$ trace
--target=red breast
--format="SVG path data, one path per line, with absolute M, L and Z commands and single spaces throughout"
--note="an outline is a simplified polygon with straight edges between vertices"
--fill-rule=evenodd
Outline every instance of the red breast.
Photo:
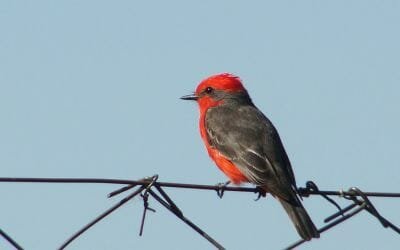
M 195 96 L 198 96 L 197 101 L 199 106 L 200 114 L 200 118 L 199 123 L 200 133 L 205 145 L 209 155 L 213 160 L 219 168 L 220 170 L 224 172 L 233 183 L 238 184 L 244 182 L 248 182 L 247 178 L 243 175 L 239 169 L 228 159 L 222 155 L 219 151 L 209 145 L 208 137 L 207 133 L 205 120 L 208 109 L 216 106 L 220 105 L 222 101 L 218 100 L 214 100 L 210 97 L 202 94 L 209 88 L 230 92 L 246 91 L 243 85 L 238 77 L 227 73 L 223 73 L 212 76 L 204 80 L 200 83 L 196 89 Z

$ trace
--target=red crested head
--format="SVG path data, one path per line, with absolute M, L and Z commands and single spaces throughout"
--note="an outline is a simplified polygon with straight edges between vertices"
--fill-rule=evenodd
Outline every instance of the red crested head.
M 203 92 L 208 88 L 212 88 L 212 89 L 230 92 L 234 92 L 245 91 L 245 89 L 239 77 L 229 73 L 220 73 L 222 74 L 217 74 L 209 77 L 205 79 L 200 83 L 196 89 L 196 94 L 199 95 Z
M 188 100 L 194 100 L 198 103 L 200 108 L 200 112 L 203 113 L 209 108 L 228 102 L 233 102 L 245 104 L 251 103 L 251 100 L 239 77 L 232 74 L 226 73 L 222 73 L 220 74 L 214 75 L 207 78 L 200 82 L 195 91 L 192 95 L 188 95 L 181 97 L 181 99 Z

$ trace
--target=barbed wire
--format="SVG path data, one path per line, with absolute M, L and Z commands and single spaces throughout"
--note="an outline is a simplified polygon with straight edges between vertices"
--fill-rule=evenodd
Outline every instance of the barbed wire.
M 144 205 L 139 235 L 143 234 L 145 219 L 148 211 L 156 212 L 155 210 L 149 207 L 148 199 L 151 197 L 194 230 L 218 249 L 225 249 L 224 247 L 194 223 L 186 217 L 173 200 L 165 192 L 164 188 L 177 188 L 203 190 L 211 190 L 216 191 L 218 196 L 222 198 L 225 191 L 257 193 L 259 198 L 265 195 L 259 188 L 229 186 L 220 184 L 214 185 L 188 184 L 186 183 L 158 182 L 158 175 L 137 180 L 111 179 L 87 178 L 26 178 L 0 177 L 0 182 L 33 183 L 74 183 L 97 184 L 118 184 L 127 185 L 108 194 L 109 198 L 120 194 L 135 188 L 136 189 L 117 203 L 99 215 L 67 239 L 59 248 L 60 250 L 64 249 L 72 242 L 97 223 L 115 211 L 130 200 L 140 194 Z M 368 197 L 400 198 L 400 193 L 386 192 L 364 192 L 357 188 L 353 187 L 347 190 L 332 191 L 320 190 L 314 182 L 308 181 L 306 187 L 297 189 L 301 197 L 308 197 L 311 195 L 319 195 L 335 206 L 339 210 L 326 218 L 323 223 L 329 223 L 317 230 L 322 233 L 340 224 L 364 210 L 376 218 L 386 228 L 390 228 L 400 235 L 400 228 L 395 225 L 380 214 Z M 352 202 L 349 206 L 342 208 L 329 196 L 335 196 L 342 197 Z M 0 229 L 0 235 L 10 243 L 17 250 L 24 249 L 8 235 L 4 231 Z M 292 249 L 306 242 L 305 240 L 301 239 L 286 247 L 285 249 Z

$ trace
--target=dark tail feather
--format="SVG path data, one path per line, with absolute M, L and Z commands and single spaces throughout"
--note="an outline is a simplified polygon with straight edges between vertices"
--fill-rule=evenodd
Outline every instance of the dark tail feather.
M 286 211 L 294 225 L 299 235 L 305 240 L 311 240 L 311 238 L 319 238 L 319 233 L 305 209 L 298 198 L 296 196 L 296 200 L 297 204 L 295 205 L 284 200 L 283 199 L 279 199 L 280 202 Z

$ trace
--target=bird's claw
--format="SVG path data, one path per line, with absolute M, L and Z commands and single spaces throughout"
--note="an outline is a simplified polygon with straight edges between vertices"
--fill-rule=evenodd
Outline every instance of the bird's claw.
M 267 191 L 266 191 L 262 188 L 258 186 L 256 187 L 256 191 L 258 195 L 256 199 L 254 200 L 257 201 L 262 197 L 266 197 L 266 195 Z
M 228 181 L 226 182 L 222 182 L 217 184 L 217 187 L 219 188 L 216 189 L 218 197 L 221 198 L 223 197 L 225 190 L 225 189 L 231 182 L 232 181 Z

